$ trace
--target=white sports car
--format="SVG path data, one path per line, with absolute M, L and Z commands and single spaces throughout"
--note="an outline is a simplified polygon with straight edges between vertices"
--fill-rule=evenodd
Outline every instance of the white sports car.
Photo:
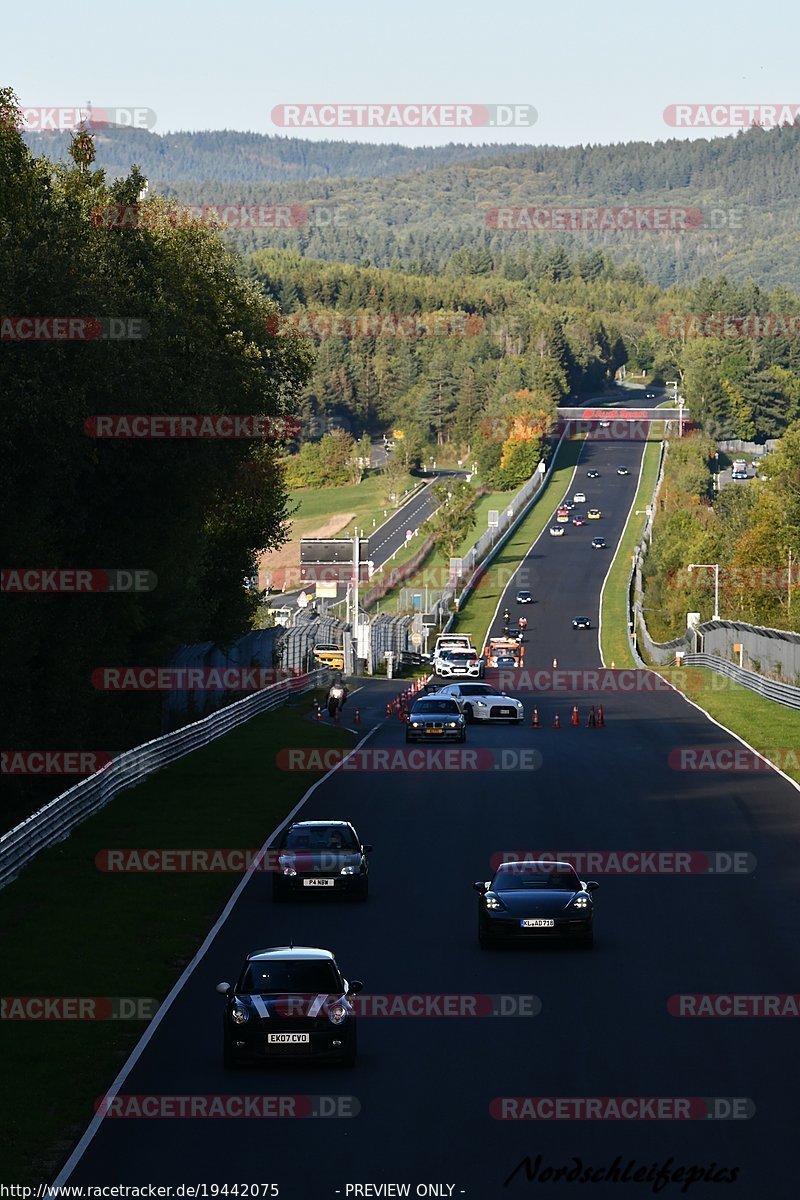
M 520 724 L 524 721 L 524 708 L 521 702 L 503 693 L 498 692 L 488 684 L 470 682 L 447 685 L 439 689 L 437 694 L 452 697 L 460 703 L 467 722 L 476 721 L 508 721 Z
M 564 529 L 558 526 L 554 526 L 549 529 L 550 536 L 555 537 L 564 537 Z

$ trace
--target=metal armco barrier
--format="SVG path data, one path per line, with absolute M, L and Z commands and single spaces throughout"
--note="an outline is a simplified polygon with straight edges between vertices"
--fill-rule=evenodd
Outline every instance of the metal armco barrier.
M 124 752 L 104 768 L 68 789 L 0 838 L 0 889 L 8 884 L 44 849 L 66 839 L 77 825 L 104 807 L 117 795 L 140 782 L 159 769 L 210 743 L 259 714 L 279 707 L 292 696 L 325 684 L 330 674 L 326 668 L 273 684 L 182 728 Z
M 708 654 L 686 654 L 682 660 L 682 666 L 696 666 L 705 667 L 771 700 L 800 710 L 800 688 L 769 679 L 753 671 L 738 666 L 714 655 Z

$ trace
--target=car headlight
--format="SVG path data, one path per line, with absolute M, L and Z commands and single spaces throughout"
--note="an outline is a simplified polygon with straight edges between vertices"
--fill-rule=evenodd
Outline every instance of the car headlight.
M 491 910 L 499 910 L 504 907 L 500 900 L 496 897 L 490 894 L 486 894 L 484 898 L 485 899 L 486 907 Z
M 345 875 L 354 875 L 358 873 L 359 868 L 353 865 L 349 865 L 341 868 L 340 874 Z
M 576 908 L 587 908 L 589 905 L 589 901 L 588 897 L 582 896 L 578 896 L 573 902 L 573 906 Z
M 236 1002 L 231 1009 L 230 1013 L 230 1017 L 233 1023 L 240 1025 L 244 1024 L 249 1018 L 249 1009 L 245 1006 Z
M 449 722 L 448 723 L 448 727 L 451 728 L 457 728 L 458 724 L 456 721 L 451 721 Z
M 349 1014 L 348 1008 L 343 1003 L 339 1002 L 329 1007 L 327 1011 L 328 1018 L 333 1024 L 338 1025 L 342 1024 L 347 1018 Z
M 478 699 L 476 703 L 478 707 L 485 707 L 487 706 L 485 701 Z
M 296 876 L 297 872 L 293 866 L 287 866 L 283 868 L 283 874 L 289 876 Z
M 416 728 L 420 727 L 421 722 L 417 721 L 412 721 L 411 724 L 412 728 Z

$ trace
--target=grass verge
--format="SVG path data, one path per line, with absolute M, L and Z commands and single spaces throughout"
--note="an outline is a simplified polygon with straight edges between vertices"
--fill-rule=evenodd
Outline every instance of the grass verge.
M 554 508 L 565 493 L 570 479 L 578 462 L 584 440 L 578 438 L 563 441 L 559 448 L 554 469 L 533 507 L 492 561 L 454 621 L 453 631 L 469 631 L 473 637 L 473 643 L 478 649 L 482 646 L 497 604 L 511 576 L 549 522 Z
M 321 773 L 279 770 L 275 755 L 286 747 L 350 747 L 354 739 L 347 731 L 306 719 L 313 699 L 310 692 L 285 707 L 259 717 L 151 777 L 78 827 L 66 841 L 41 853 L 17 880 L 0 892 L 0 935 L 3 945 L 1 995 L 7 1008 L 11 997 L 137 997 L 162 999 L 196 950 L 241 877 L 230 873 L 103 873 L 94 858 L 104 848 L 258 848 Z M 0 1020 L 0 1056 L 8 1084 L 0 1101 L 0 1123 L 5 1135 L 4 1178 L 25 1184 L 47 1182 L 91 1117 L 93 1101 L 104 1093 L 143 1030 L 143 1020 Z
M 611 568 L 603 590 L 601 608 L 601 655 L 604 665 L 625 668 L 636 666 L 628 640 L 628 588 L 633 550 L 640 540 L 646 519 L 645 515 L 635 516 L 636 511 L 650 503 L 657 478 L 660 449 L 661 427 L 653 424 L 650 435 L 658 440 L 647 441 L 644 452 L 644 461 L 639 485 L 629 519 L 619 542 Z
M 778 766 L 792 779 L 800 784 L 800 717 L 797 711 L 761 696 L 705 667 L 654 668 L 696 704 Z

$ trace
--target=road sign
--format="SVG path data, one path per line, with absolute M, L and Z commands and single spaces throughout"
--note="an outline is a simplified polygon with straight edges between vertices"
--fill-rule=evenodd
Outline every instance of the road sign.
M 409 541 L 413 536 L 413 531 L 407 528 L 405 536 L 406 537 L 406 541 Z
M 418 633 L 411 633 L 410 640 L 412 645 L 419 646 L 422 642 L 422 635 Z
M 338 586 L 335 580 L 329 581 L 317 581 L 315 589 L 316 598 L 321 599 L 335 599 L 337 595 Z
M 300 549 L 300 572 L 301 582 L 333 581 L 352 582 L 354 557 L 354 538 L 302 538 Z M 359 538 L 359 578 L 363 581 L 368 579 L 369 538 Z
M 438 622 L 438 618 L 436 613 L 424 613 L 422 616 L 422 625 L 431 628 L 437 627 Z
M 499 510 L 488 510 L 488 528 L 493 528 L 499 526 Z
M 309 603 L 309 595 L 304 591 L 298 595 L 297 604 L 299 608 L 306 608 Z

